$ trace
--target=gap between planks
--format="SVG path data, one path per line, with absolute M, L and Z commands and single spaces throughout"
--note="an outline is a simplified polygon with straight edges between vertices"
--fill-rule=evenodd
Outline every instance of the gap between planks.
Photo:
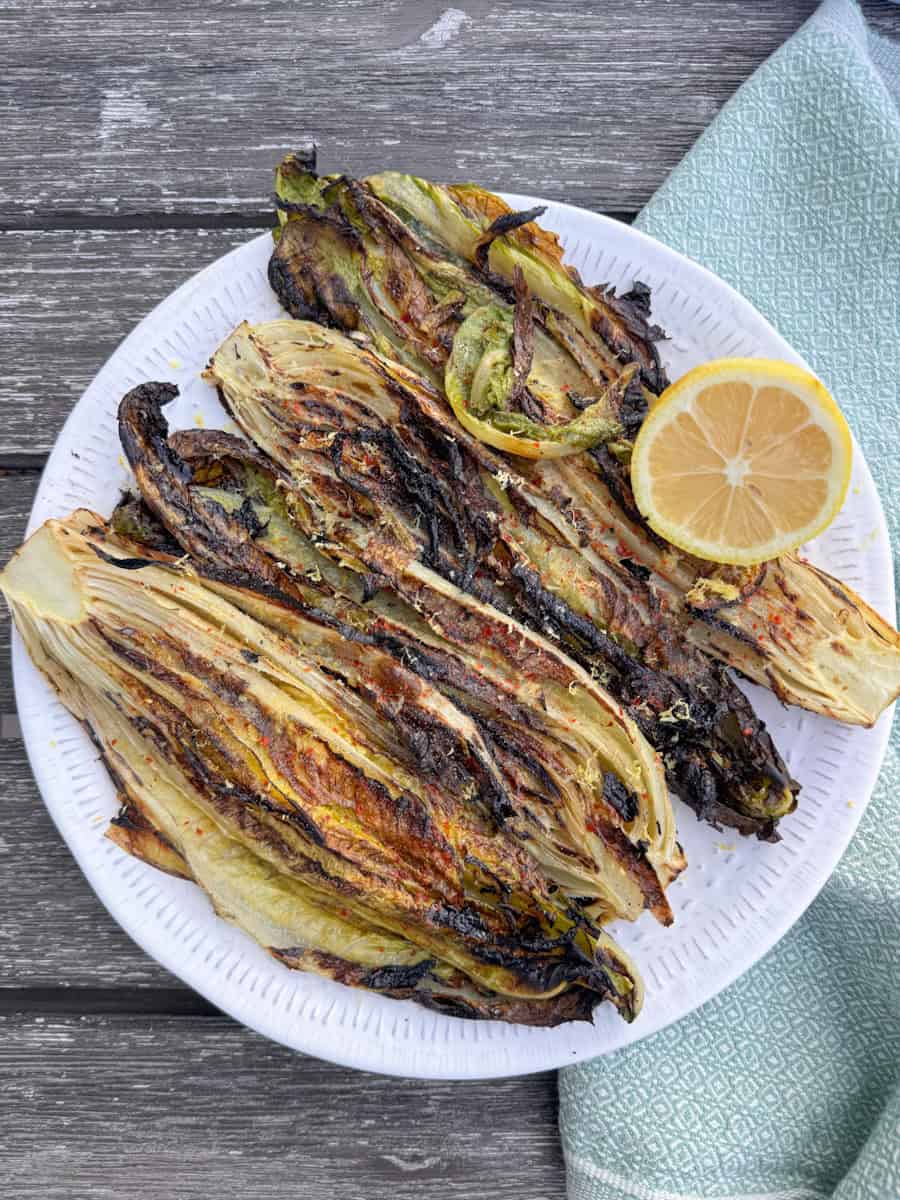
M 0 221 L 0 233 L 17 232 L 114 231 L 128 232 L 144 230 L 199 229 L 225 230 L 244 229 L 263 231 L 272 228 L 274 221 L 273 211 L 259 210 L 245 212 L 224 210 L 204 214 L 154 211 L 120 212 L 112 214 L 62 211 L 47 217 L 32 215 L 20 217 L 8 216 Z
M 0 1016 L 26 1016 L 30 1018 L 41 1016 L 68 1017 L 113 1015 L 122 1017 L 147 1016 L 205 1018 L 214 1017 L 220 1020 L 231 1020 L 189 987 L 102 987 L 30 986 L 26 987 L 0 987 Z
M 274 209 L 245 212 L 225 211 L 218 213 L 189 213 L 144 211 L 129 213 L 101 214 L 85 212 L 59 212 L 45 218 L 34 216 L 8 217 L 0 221 L 0 233 L 65 232 L 81 232 L 104 231 L 121 232 L 183 230 L 208 230 L 225 231 L 236 229 L 264 232 L 271 229 L 275 222 Z M 637 209 L 605 210 L 602 215 L 630 225 L 637 215 Z
M 0 454 L 0 478 L 12 476 L 34 476 L 42 473 L 48 458 L 48 454 L 43 452 L 28 453 L 23 451 Z

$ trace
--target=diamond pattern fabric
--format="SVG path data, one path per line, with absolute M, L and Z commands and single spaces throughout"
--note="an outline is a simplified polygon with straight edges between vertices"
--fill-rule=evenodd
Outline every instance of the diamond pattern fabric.
M 560 1073 L 560 1120 L 571 1200 L 900 1200 L 900 741 L 895 730 L 876 793 L 847 852 L 821 894 L 775 949 L 727 990 L 679 1023 L 614 1055 Z M 823 378 L 844 410 L 873 472 L 888 518 L 896 563 L 900 528 L 900 45 L 870 33 L 852 0 L 826 0 L 812 18 L 738 91 L 638 218 L 637 226 L 719 274 L 752 301 Z

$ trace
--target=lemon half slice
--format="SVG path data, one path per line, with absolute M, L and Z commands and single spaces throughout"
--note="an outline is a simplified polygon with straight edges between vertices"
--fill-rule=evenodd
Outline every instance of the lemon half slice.
M 676 546 L 706 560 L 747 565 L 767 560 L 794 549 L 823 530 L 834 518 L 845 498 L 851 474 L 852 440 L 847 423 L 827 389 L 811 373 L 786 362 L 748 358 L 720 359 L 693 369 L 667 389 L 651 409 L 636 439 L 631 460 L 631 478 L 636 504 L 652 528 Z

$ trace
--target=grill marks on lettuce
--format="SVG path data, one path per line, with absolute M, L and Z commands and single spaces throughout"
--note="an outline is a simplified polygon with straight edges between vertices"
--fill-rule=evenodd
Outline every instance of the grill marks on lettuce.
M 508 836 L 487 824 L 470 805 L 416 775 L 369 743 L 365 728 L 346 729 L 343 712 L 320 694 L 321 672 L 302 647 L 238 609 L 187 567 L 152 563 L 138 572 L 120 569 L 114 560 L 132 557 L 94 514 L 79 513 L 64 522 L 50 522 L 26 544 L 3 575 L 3 586 L 29 649 L 75 714 L 90 724 L 125 790 L 150 796 L 161 781 L 189 798 L 223 834 L 275 872 L 367 925 L 396 934 L 455 972 L 463 972 L 470 987 L 525 1000 L 552 997 L 570 985 L 588 989 L 596 1000 L 609 994 L 630 1014 L 636 997 L 634 982 L 612 965 L 626 962 L 604 936 L 554 898 L 528 855 Z M 50 576 L 57 584 L 55 596 L 38 584 Z M 253 664 L 240 652 L 249 648 L 259 657 Z
M 514 643 L 491 661 L 483 647 L 485 625 L 496 617 L 480 604 L 467 617 L 478 626 L 454 645 L 396 597 L 381 591 L 363 608 L 367 590 L 361 577 L 335 565 L 305 538 L 289 515 L 292 494 L 279 467 L 262 470 L 259 453 L 221 433 L 177 433 L 166 448 L 194 473 L 188 492 L 197 494 L 195 513 L 212 503 L 227 514 L 253 508 L 256 552 L 269 558 L 257 578 L 276 581 L 276 592 L 303 596 L 289 604 L 261 606 L 251 593 L 233 588 L 228 594 L 235 602 L 310 646 L 325 640 L 330 673 L 338 673 L 345 684 L 368 695 L 371 680 L 391 676 L 392 707 L 385 713 L 399 739 L 391 753 L 411 752 L 414 767 L 478 800 L 480 808 L 525 843 L 549 878 L 573 896 L 592 902 L 595 914 L 635 916 L 647 906 L 662 920 L 672 919 L 662 889 L 681 864 L 670 811 L 657 767 L 650 759 L 633 761 L 634 735 L 623 731 L 618 714 L 586 697 L 579 706 L 566 690 L 578 672 L 548 648 L 534 648 L 535 681 L 522 683 L 520 647 L 526 631 L 512 624 L 503 635 Z M 189 549 L 192 535 L 167 512 L 165 475 L 142 433 L 132 430 L 128 444 L 140 444 L 146 459 L 141 471 L 150 503 Z M 630 836 L 623 833 L 621 809 L 607 802 L 602 784 L 603 772 L 635 770 L 626 787 L 639 790 L 646 779 L 655 795 L 629 812 Z M 157 541 L 149 514 L 136 514 L 130 498 L 114 514 L 113 525 L 125 532 L 141 527 L 151 543 Z M 158 417 L 143 417 L 146 395 L 123 404 L 123 419 L 138 427 L 156 428 Z M 555 673 L 560 677 L 552 704 L 544 689 Z M 307 630 L 310 619 L 319 627 L 314 639 Z M 452 703 L 434 701 L 434 692 Z
M 652 535 L 634 508 L 626 473 L 611 467 L 609 456 L 596 449 L 588 454 L 557 461 L 527 464 L 522 469 L 533 489 L 552 503 L 561 495 L 569 497 L 569 514 L 591 551 L 601 555 L 619 552 L 641 568 L 686 645 L 769 688 L 783 701 L 850 724 L 871 725 L 900 692 L 900 635 L 858 595 L 820 569 L 794 555 L 784 555 L 745 576 L 695 560 Z
M 460 620 L 460 598 L 453 590 L 493 606 L 483 624 L 493 642 L 528 671 L 533 647 L 511 646 L 500 611 L 511 613 L 600 677 L 666 759 L 669 781 L 702 817 L 771 838 L 776 820 L 795 803 L 789 775 L 764 728 L 727 674 L 684 640 L 677 616 L 620 547 L 596 543 L 572 521 L 570 505 L 558 492 L 548 496 L 457 425 L 443 397 L 419 377 L 338 334 L 307 323 L 281 321 L 255 327 L 241 326 L 214 356 L 208 373 L 242 429 L 291 479 L 298 495 L 294 516 L 311 539 L 352 566 L 380 574 L 451 640 L 478 641 Z M 437 591 L 428 571 L 452 585 Z M 336 472 L 334 444 L 341 446 Z
M 525 446 L 537 419 L 545 424 L 545 440 L 564 442 L 564 427 L 580 416 L 575 398 L 594 401 L 589 428 L 603 441 L 640 421 L 647 403 L 637 378 L 634 391 L 625 385 L 640 364 L 636 359 L 620 387 L 616 386 L 623 369 L 624 333 L 612 349 L 588 321 L 583 332 L 567 314 L 527 297 L 526 273 L 513 267 L 506 279 L 432 241 L 424 240 L 365 184 L 344 176 L 317 177 L 289 155 L 276 172 L 276 200 L 280 222 L 268 277 L 283 306 L 293 315 L 369 336 L 379 350 L 440 385 L 461 329 L 469 329 L 480 312 L 492 311 L 514 328 L 514 304 L 529 313 L 527 370 L 508 397 L 506 368 L 498 361 L 491 369 L 494 408 L 482 418 L 501 432 L 513 421 Z M 522 364 L 524 344 L 520 320 L 517 361 Z M 634 353 L 646 359 L 651 352 L 634 345 Z M 492 245 L 507 241 L 498 227 Z M 508 233 L 516 232 L 516 220 L 510 219 Z
M 618 464 L 603 446 L 568 461 L 522 467 L 550 492 L 571 495 L 573 512 L 583 526 L 609 530 L 628 545 L 633 562 L 652 576 L 653 587 L 668 595 L 688 640 L 700 650 L 772 690 L 781 700 L 850 724 L 871 725 L 900 692 L 900 635 L 854 592 L 813 565 L 789 554 L 772 563 L 754 585 L 712 604 L 704 584 L 711 568 L 661 542 L 636 512 L 627 479 L 627 457 Z M 601 356 L 610 349 L 620 362 L 640 361 L 644 388 L 650 399 L 667 384 L 654 347 L 662 332 L 650 325 L 649 288 L 637 282 L 627 295 L 616 297 L 608 287 L 586 288 L 572 268 L 564 265 L 559 240 L 534 222 L 510 223 L 501 237 L 491 238 L 486 267 L 508 285 L 520 269 L 534 298 L 565 319 Z M 476 262 L 490 229 L 510 217 L 509 207 L 498 197 L 472 185 L 446 186 L 388 171 L 365 181 L 371 190 L 424 237 L 437 255 L 447 247 L 462 261 Z M 641 421 L 621 417 L 629 436 Z
M 316 316 L 346 330 L 366 329 L 377 349 L 439 382 L 434 368 L 457 324 L 483 303 L 511 304 L 515 280 L 522 275 L 535 317 L 535 367 L 525 393 L 536 408 L 525 415 L 564 424 L 591 402 L 603 382 L 618 377 L 629 362 L 639 364 L 640 376 L 617 402 L 615 415 L 622 429 L 618 441 L 569 458 L 516 465 L 549 498 L 567 496 L 569 516 L 598 554 L 622 543 L 629 559 L 668 604 L 660 619 L 673 623 L 695 648 L 772 690 L 783 700 L 848 723 L 870 726 L 900 692 L 900 635 L 857 595 L 825 573 L 789 554 L 776 561 L 755 588 L 713 606 L 702 588 L 711 568 L 663 543 L 649 531 L 633 507 L 627 477 L 628 444 L 653 399 L 667 384 L 654 345 L 663 334 L 649 322 L 649 289 L 637 281 L 627 295 L 617 296 L 607 287 L 586 287 L 573 269 L 564 264 L 559 240 L 532 220 L 519 222 L 500 198 L 471 185 L 446 186 L 389 171 L 360 183 L 341 177 L 320 178 L 309 173 L 303 160 L 289 156 L 276 172 L 281 228 L 272 263 L 274 286 L 288 310 L 302 316 L 284 292 L 284 282 L 305 273 L 313 280 L 322 261 L 314 231 L 318 217 L 344 221 L 355 233 L 362 261 L 386 236 L 401 248 L 412 271 L 431 281 L 454 270 L 473 281 L 430 362 L 415 350 L 417 343 L 404 322 L 380 322 L 365 305 L 330 306 L 323 300 Z M 791 806 L 789 792 L 780 791 L 778 804 L 761 787 L 744 799 L 742 814 L 774 819 Z M 303 226 L 307 232 L 305 251 L 298 255 L 291 249 Z
M 601 359 L 611 379 L 619 364 L 639 363 L 642 383 L 650 395 L 659 394 L 668 383 L 654 344 L 666 335 L 650 322 L 649 289 L 637 280 L 629 293 L 617 297 L 612 287 L 585 287 L 576 269 L 563 263 L 562 247 L 556 235 L 537 224 L 543 208 L 517 214 L 498 196 L 474 185 L 444 185 L 394 171 L 367 177 L 364 184 L 439 253 L 442 247 L 486 273 L 498 288 L 512 285 L 518 268 L 531 291 L 552 313 L 564 318 Z M 303 163 L 292 159 L 290 168 L 281 167 L 285 174 L 303 170 Z
M 314 889 L 294 877 L 279 872 L 240 842 L 227 836 L 198 803 L 186 780 L 180 781 L 155 747 L 135 739 L 135 732 L 113 707 L 95 699 L 90 707 L 95 739 L 124 804 L 107 835 L 125 850 L 153 866 L 193 881 L 207 893 L 218 915 L 241 927 L 289 968 L 315 972 L 349 986 L 367 987 L 394 998 L 412 999 L 431 1008 L 460 1015 L 551 1026 L 567 1020 L 588 1019 L 597 997 L 585 988 L 575 987 L 550 998 L 531 1000 L 502 996 L 475 986 L 463 972 L 435 958 L 400 935 L 368 923 L 348 910 L 340 896 Z M 134 774 L 133 761 L 141 762 L 141 779 Z

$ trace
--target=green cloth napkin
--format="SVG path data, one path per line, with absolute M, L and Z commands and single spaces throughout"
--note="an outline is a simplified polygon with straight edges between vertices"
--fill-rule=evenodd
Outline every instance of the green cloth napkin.
M 821 1200 L 898 1200 L 900 1194 L 900 740 L 895 733 L 876 792 L 851 846 L 819 897 L 783 940 L 750 972 L 686 1019 L 631 1048 L 560 1073 L 560 1123 L 572 1200 Z M 638 218 L 637 226 L 715 271 L 749 298 L 820 374 L 839 402 L 862 445 L 886 508 L 896 560 L 900 518 L 900 46 L 870 32 L 852 0 L 827 0 L 801 30 L 774 54 L 736 94 Z

